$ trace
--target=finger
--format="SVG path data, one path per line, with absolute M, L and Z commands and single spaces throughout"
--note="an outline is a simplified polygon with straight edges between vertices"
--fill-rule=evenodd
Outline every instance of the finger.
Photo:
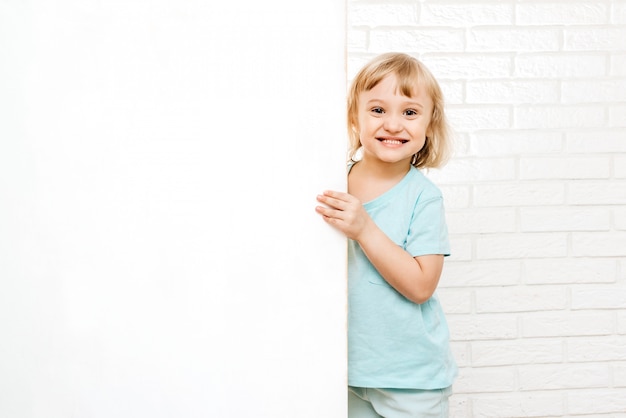
M 318 195 L 317 200 L 321 203 L 323 203 L 333 208 L 341 210 L 345 210 L 348 206 L 347 202 L 331 197 L 323 195 Z
M 344 227 L 344 222 L 340 219 L 322 215 L 323 220 L 329 225 L 337 229 L 345 234 Z
M 358 207 L 362 205 L 361 201 L 354 196 L 348 193 L 333 191 L 324 191 L 323 195 L 336 200 L 340 202 L 344 202 L 346 206 L 352 205 Z
M 325 218 L 328 218 L 340 220 L 343 219 L 343 212 L 339 210 L 334 209 L 321 206 L 317 206 L 315 210 Z
M 323 193 L 324 196 L 326 196 L 340 200 L 344 201 L 348 201 L 353 197 L 349 194 L 344 192 L 335 191 L 331 190 L 325 190 Z

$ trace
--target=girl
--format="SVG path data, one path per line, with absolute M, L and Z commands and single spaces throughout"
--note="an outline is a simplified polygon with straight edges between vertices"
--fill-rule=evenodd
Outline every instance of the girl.
M 444 258 L 450 253 L 441 191 L 418 170 L 443 165 L 448 155 L 448 129 L 443 110 L 443 97 L 438 83 L 421 62 L 405 54 L 389 53 L 375 58 L 358 73 L 349 91 L 347 113 L 350 138 L 348 193 L 326 191 L 316 199 L 324 205 L 315 208 L 326 222 L 349 237 L 348 258 L 349 288 L 348 339 L 348 395 L 349 417 L 357 418 L 448 417 L 448 399 L 457 368 L 449 348 L 449 333 L 442 309 L 434 293 L 442 271 Z

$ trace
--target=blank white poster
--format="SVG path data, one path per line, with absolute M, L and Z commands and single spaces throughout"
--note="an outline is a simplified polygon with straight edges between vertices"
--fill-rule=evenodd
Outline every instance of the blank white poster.
M 345 189 L 345 5 L 343 1 L 240 0 L 236 2 L 160 0 L 86 1 L 0 1 L 0 416 L 13 418 L 122 417 L 344 417 L 346 408 L 346 326 L 345 239 L 325 224 L 314 211 L 316 195 L 325 189 Z

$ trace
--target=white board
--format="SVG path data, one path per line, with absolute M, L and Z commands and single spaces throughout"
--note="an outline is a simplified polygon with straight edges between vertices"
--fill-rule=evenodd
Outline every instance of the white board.
M 0 339 L 0 417 L 344 417 L 346 407 L 345 240 L 321 221 L 314 211 L 316 194 L 326 188 L 345 189 L 344 54 L 344 2 L 335 0 L 296 2 L 283 0 L 223 2 L 163 0 L 95 1 L 0 1 Z

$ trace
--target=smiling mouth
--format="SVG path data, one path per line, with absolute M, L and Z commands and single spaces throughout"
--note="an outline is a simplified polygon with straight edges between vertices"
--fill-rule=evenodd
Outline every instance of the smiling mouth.
M 377 138 L 378 141 L 389 144 L 398 145 L 404 144 L 410 141 L 403 139 L 399 139 L 381 138 Z

